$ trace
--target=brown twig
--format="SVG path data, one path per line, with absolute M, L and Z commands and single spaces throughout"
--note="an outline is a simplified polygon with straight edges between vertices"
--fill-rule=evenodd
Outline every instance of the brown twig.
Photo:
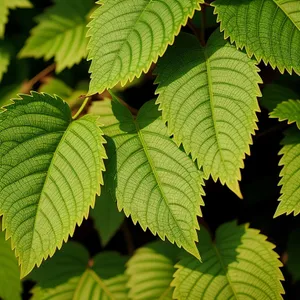
M 129 229 L 127 224 L 127 220 L 125 219 L 123 223 L 121 228 L 122 232 L 123 232 L 127 247 L 127 251 L 130 256 L 133 255 L 135 249 L 133 241 L 130 230 Z
M 137 116 L 138 112 L 138 109 L 135 108 L 131 106 L 127 103 L 121 98 L 119 97 L 117 97 L 121 104 L 128 108 L 129 109 L 133 116 Z M 105 90 L 102 94 L 98 94 L 101 100 L 105 99 L 106 98 L 112 99 L 112 96 L 108 90 Z
M 56 64 L 54 63 L 50 65 L 43 70 L 31 79 L 23 84 L 23 86 L 21 90 L 21 93 L 29 93 L 32 88 L 35 84 L 39 82 L 50 73 L 54 71 L 56 66 Z
M 189 20 L 187 24 L 188 26 L 194 34 L 198 39 L 199 40 L 201 45 L 204 47 L 206 43 L 205 41 L 205 37 L 204 33 L 205 31 L 205 27 L 202 31 L 202 29 L 203 28 L 199 29 L 193 24 L 191 20 Z M 200 26 L 202 27 L 204 26 Z
M 129 109 L 133 116 L 137 116 L 138 112 L 138 109 L 135 108 L 131 106 L 123 100 L 124 99 L 119 98 L 120 102 Z
M 93 258 L 90 258 L 88 262 L 88 268 L 92 268 L 94 264 L 94 262 Z
M 203 47 L 205 45 L 205 41 L 202 38 L 202 36 L 200 30 L 193 24 L 191 20 L 189 20 L 187 24 L 188 26 L 196 37 L 197 37 Z
M 281 131 L 287 128 L 288 128 L 288 124 L 286 123 L 280 123 L 264 131 L 260 132 L 253 137 L 257 139 L 258 139 L 263 137 L 269 134 L 273 133 L 277 131 Z

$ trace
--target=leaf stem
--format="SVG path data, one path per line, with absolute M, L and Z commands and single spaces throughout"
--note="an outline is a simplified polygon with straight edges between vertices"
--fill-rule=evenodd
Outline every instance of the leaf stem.
M 258 133 L 253 137 L 258 139 L 263 137 L 269 134 L 275 133 L 275 132 L 284 130 L 289 127 L 287 123 L 280 123 L 276 125 L 267 129 L 264 131 Z
M 187 24 L 188 26 L 196 37 L 197 37 L 200 42 L 202 46 L 205 46 L 205 40 L 203 40 L 202 35 L 199 29 L 193 24 L 191 20 L 189 20 Z
M 29 93 L 32 87 L 50 73 L 55 70 L 56 66 L 56 64 L 54 63 L 48 66 L 43 70 L 27 82 L 25 82 L 22 88 L 22 93 Z
M 86 97 L 84 101 L 77 112 L 76 113 L 72 118 L 73 120 L 77 119 L 79 115 L 80 115 L 87 104 L 89 99 L 89 97 Z
M 121 228 L 126 242 L 127 247 L 127 251 L 130 256 L 132 256 L 134 252 L 135 248 L 131 234 L 130 230 L 129 229 L 127 224 L 127 220 L 125 219 L 123 223 Z
M 197 37 L 200 42 L 200 43 L 203 47 L 206 45 L 205 36 L 206 20 L 205 13 L 205 9 L 206 7 L 201 5 L 201 15 L 202 13 L 201 22 L 201 28 L 197 28 L 190 19 L 187 24 L 188 26 L 196 37 Z

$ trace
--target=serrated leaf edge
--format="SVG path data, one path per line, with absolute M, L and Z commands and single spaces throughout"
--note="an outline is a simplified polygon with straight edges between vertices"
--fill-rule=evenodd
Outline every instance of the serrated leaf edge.
M 256 53 L 252 52 L 246 45 L 238 46 L 234 38 L 229 35 L 227 31 L 223 25 L 222 19 L 220 17 L 218 12 L 218 8 L 213 1 L 210 5 L 215 8 L 214 9 L 213 14 L 218 16 L 217 17 L 217 23 L 220 23 L 220 32 L 225 34 L 224 35 L 224 39 L 229 40 L 232 45 L 235 45 L 236 49 L 240 50 L 244 50 L 245 49 L 247 54 L 249 58 L 253 58 L 254 57 L 258 64 L 262 62 L 263 62 L 265 66 L 271 65 L 272 69 L 274 70 L 279 69 L 277 70 L 281 73 L 279 74 L 284 74 L 286 70 L 290 76 L 291 74 L 292 76 L 293 71 L 298 75 L 300 75 L 300 71 L 298 72 L 293 66 L 283 67 L 278 66 L 275 64 L 263 58 L 263 56 L 259 57 Z M 277 6 L 285 13 L 279 5 Z M 290 20 L 291 20 L 287 15 L 286 17 Z M 275 4 L 277 3 L 274 0 Z
M 91 203 L 83 214 L 82 218 L 77 221 L 73 228 L 70 232 L 68 236 L 61 241 L 54 249 L 50 254 L 44 255 L 42 259 L 34 265 L 30 271 L 25 271 L 22 267 L 22 262 L 20 259 L 20 254 L 17 250 L 15 245 L 11 239 L 11 247 L 14 252 L 16 257 L 18 260 L 18 264 L 21 268 L 21 279 L 28 275 L 35 266 L 39 267 L 43 262 L 45 260 L 52 257 L 56 251 L 61 249 L 64 243 L 68 241 L 69 237 L 73 237 L 76 227 L 77 226 L 81 226 L 83 220 L 88 218 L 89 214 L 90 208 L 94 208 L 95 205 L 96 195 L 100 196 L 101 191 L 100 186 L 104 184 L 103 179 L 102 172 L 105 172 L 105 167 L 103 163 L 103 168 L 99 169 L 98 182 L 98 187 L 95 194 L 91 198 Z M 46 93 L 38 93 L 31 90 L 30 95 L 24 94 L 17 94 L 21 98 L 16 98 L 10 99 L 11 103 L 8 104 L 2 107 L 3 111 L 0 113 L 5 113 L 9 108 L 15 104 L 15 101 L 23 101 L 22 96 L 28 96 L 33 98 L 33 94 L 39 94 L 48 95 L 52 97 L 56 100 L 64 101 L 62 102 L 68 106 L 66 102 L 56 95 L 52 96 Z M 2 218 L 2 231 L 5 231 L 5 240 L 9 240 L 13 235 L 8 231 L 6 226 Z M 100 129 L 98 124 L 96 124 L 101 133 L 101 143 L 102 145 L 106 143 L 103 131 Z M 60 144 L 63 139 L 70 125 L 75 121 L 71 121 L 68 126 L 65 132 L 58 145 Z M 0 218 L 3 214 L 0 209 Z M 107 159 L 106 155 L 101 159 Z M 53 158 L 52 158 L 50 163 L 50 167 L 51 166 Z M 54 156 L 56 151 L 55 151 L 53 155 Z
M 201 7 L 200 4 L 203 4 L 205 0 L 198 0 L 198 7 L 195 8 L 192 13 L 188 14 L 186 18 L 182 24 L 180 26 L 166 46 L 163 46 L 156 56 L 154 56 L 150 62 L 136 75 L 134 75 L 134 72 L 129 73 L 129 77 L 128 79 L 124 78 L 121 78 L 117 83 L 113 84 L 109 84 L 106 88 L 101 88 L 103 89 L 98 91 L 99 94 L 103 93 L 106 89 L 108 89 L 112 88 L 120 82 L 121 86 L 123 87 L 128 83 L 132 82 L 135 78 L 140 78 L 143 73 L 147 73 L 150 69 L 152 64 L 156 64 L 159 58 L 163 56 L 169 46 L 174 44 L 175 39 L 178 35 L 180 32 L 182 27 L 186 26 L 189 19 L 193 17 L 196 11 L 201 11 Z M 102 7 L 100 6 L 94 11 L 90 17 L 92 20 L 87 26 L 89 28 L 86 37 L 89 38 L 92 36 L 90 28 L 92 27 L 93 20 L 94 19 L 96 15 L 96 11 Z M 91 40 L 89 40 L 87 47 L 88 56 L 87 57 L 87 61 L 89 61 L 93 60 L 93 56 L 92 58 L 89 53 L 91 48 Z M 90 66 L 89 70 L 89 74 L 91 74 L 91 80 L 93 77 L 92 66 Z M 87 96 L 91 96 L 97 93 L 98 92 L 91 92 L 89 90 Z M 104 0 L 100 0 L 95 3 L 101 5 L 105 5 L 103 1 Z

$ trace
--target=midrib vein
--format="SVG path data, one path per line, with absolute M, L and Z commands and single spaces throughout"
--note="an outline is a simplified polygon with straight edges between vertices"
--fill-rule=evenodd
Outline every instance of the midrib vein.
M 116 59 L 119 55 L 124 46 L 128 41 L 128 39 L 141 19 L 143 15 L 148 8 L 152 3 L 155 0 L 150 0 L 142 10 L 140 14 L 139 14 L 132 27 L 129 31 L 126 38 L 120 45 L 120 46 L 119 50 L 115 53 L 113 63 L 113 65 L 110 72 L 108 80 L 112 77 L 112 70 L 114 69 L 116 61 Z
M 95 280 L 100 287 L 103 291 L 109 298 L 111 300 L 116 300 L 116 299 L 112 293 L 110 292 L 108 288 L 105 284 L 95 273 L 92 269 L 87 269 L 80 278 L 75 290 L 74 294 L 72 298 L 73 299 L 77 299 L 79 295 L 78 294 L 82 289 L 84 282 L 88 276 L 91 276 L 93 280 Z M 90 294 L 89 296 L 91 296 Z
M 165 193 L 163 189 L 161 181 L 157 173 L 155 166 L 149 153 L 147 145 L 145 141 L 137 120 L 133 120 L 134 123 L 136 128 L 137 134 L 141 143 L 146 157 L 156 181 L 158 187 L 162 196 L 164 202 L 167 207 L 174 221 L 179 229 L 181 229 L 175 217 L 174 216 L 173 212 L 170 208 L 168 204 L 169 204 Z M 187 239 L 183 233 L 182 232 L 182 236 L 189 246 L 191 243 Z
M 211 77 L 211 72 L 209 58 L 207 57 L 205 49 L 204 49 L 203 53 L 204 53 L 206 69 L 207 69 L 207 78 L 209 91 L 209 95 L 210 101 L 209 100 L 210 106 L 210 107 L 213 123 L 214 130 L 216 135 L 216 139 L 217 145 L 219 152 L 221 160 L 225 170 L 226 170 L 226 166 L 222 152 L 222 148 L 220 146 L 219 139 L 218 134 L 219 136 L 219 130 L 218 132 L 216 118 L 214 110 L 215 108 L 215 104 L 213 90 L 213 85 Z
M 35 240 L 36 231 L 35 226 L 36 228 L 36 222 L 38 218 L 40 210 L 40 207 L 42 200 L 45 188 L 46 187 L 48 182 L 50 179 L 49 175 L 51 172 L 53 165 L 54 159 L 55 161 L 55 156 L 58 151 L 59 147 L 64 141 L 66 137 L 68 130 L 73 124 L 75 123 L 70 121 L 70 122 L 64 132 L 54 152 L 50 162 L 46 177 L 41 192 L 38 202 L 37 206 L 36 213 L 33 226 L 33 232 L 31 240 L 31 249 L 33 245 L 33 241 Z M 32 251 L 30 251 L 29 257 L 28 261 L 30 262 L 31 261 L 31 257 Z M 42 243 L 42 249 L 44 245 Z
M 101 278 L 97 276 L 99 275 L 96 275 L 94 271 L 90 270 L 88 271 L 93 278 L 99 285 L 106 294 L 107 296 L 111 298 L 111 300 L 115 300 L 116 299 L 113 294 L 109 291 L 109 289 L 101 279 Z
M 213 242 L 212 246 L 215 251 L 216 255 L 218 258 L 221 266 L 224 271 L 226 277 L 230 287 L 236 300 L 238 300 L 239 299 L 236 292 L 230 277 L 228 273 L 228 271 L 225 265 L 217 247 Z
M 294 20 L 291 18 L 289 14 L 279 2 L 280 1 L 273 0 L 273 1 L 282 11 L 286 16 L 287 17 L 289 18 L 292 23 L 296 26 L 299 31 L 300 29 L 300 21 L 299 24 L 296 24 Z M 299 12 L 300 14 L 300 11 Z

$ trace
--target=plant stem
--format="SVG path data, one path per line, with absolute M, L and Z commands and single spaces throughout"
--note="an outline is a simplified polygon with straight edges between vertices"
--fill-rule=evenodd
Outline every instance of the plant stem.
M 89 98 L 90 97 L 86 97 L 84 101 L 81 106 L 77 112 L 72 118 L 74 120 L 80 115 L 88 102 Z
M 288 129 L 288 124 L 286 123 L 280 123 L 268 129 L 266 129 L 266 130 L 255 135 L 254 138 L 258 139 L 270 134 L 275 133 L 277 131 L 281 131 L 286 129 L 287 127 Z
M 130 230 L 129 229 L 127 224 L 127 220 L 125 219 L 123 223 L 121 228 L 123 232 L 127 247 L 127 251 L 130 256 L 132 256 L 134 253 L 135 248 L 134 245 Z
M 191 21 L 190 19 L 187 24 L 188 26 L 194 34 L 198 39 L 203 47 L 204 45 L 205 47 L 205 39 L 204 41 L 201 33 L 199 29 L 197 28 L 196 27 Z
M 205 12 L 206 6 L 205 6 L 201 4 L 201 12 L 202 16 L 201 21 L 201 28 L 199 29 L 193 24 L 191 20 L 189 20 L 187 24 L 191 30 L 198 39 L 203 47 L 206 45 L 205 34 L 206 23 L 206 19 Z
M 47 67 L 35 76 L 30 80 L 23 85 L 21 92 L 24 93 L 29 93 L 32 87 L 50 73 L 55 70 L 56 66 L 55 62 Z

